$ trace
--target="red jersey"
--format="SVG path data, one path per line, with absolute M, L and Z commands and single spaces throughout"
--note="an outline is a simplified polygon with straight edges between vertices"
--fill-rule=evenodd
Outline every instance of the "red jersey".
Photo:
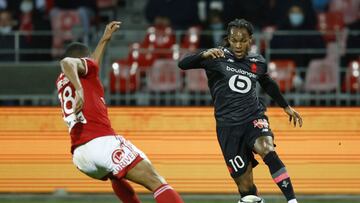
M 97 63 L 91 59 L 87 58 L 82 58 L 81 60 L 85 61 L 85 75 L 79 76 L 81 84 L 83 88 L 84 96 L 84 103 L 82 111 L 76 114 L 74 113 L 75 97 L 75 89 L 67 77 L 62 72 L 59 76 L 56 83 L 58 92 L 58 96 L 61 104 L 63 114 L 63 118 L 67 125 L 71 136 L 71 152 L 78 146 L 98 137 L 110 135 L 114 135 L 115 133 L 111 126 L 104 98 L 104 90 L 98 75 L 99 67 Z

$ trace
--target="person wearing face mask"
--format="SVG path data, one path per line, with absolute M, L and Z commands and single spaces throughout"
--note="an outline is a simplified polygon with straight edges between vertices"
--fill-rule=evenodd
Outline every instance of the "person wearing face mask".
M 301 4 L 295 4 L 290 6 L 287 13 L 286 19 L 276 30 L 283 31 L 288 31 L 290 34 L 278 34 L 275 32 L 270 44 L 271 49 L 275 50 L 278 49 L 291 49 L 295 50 L 304 49 L 319 49 L 319 51 L 323 49 L 324 53 L 311 53 L 307 54 L 301 53 L 279 54 L 272 54 L 271 57 L 273 59 L 293 59 L 298 67 L 306 67 L 311 59 L 324 57 L 325 53 L 325 43 L 321 33 L 316 31 L 316 22 L 313 22 L 309 16 L 310 16 L 302 6 Z M 303 33 L 308 31 L 311 31 L 311 33 Z
M 14 35 L 12 33 L 12 29 L 14 25 L 14 20 L 13 20 L 11 12 L 7 10 L 0 10 L 0 45 L 1 43 L 0 50 L 0 61 L 14 61 L 15 57 L 14 53 L 15 45 Z
M 225 36 L 224 35 L 224 23 L 222 19 L 222 14 L 220 10 L 215 10 L 215 9 L 209 11 L 209 15 L 207 25 L 203 26 L 205 30 L 206 30 L 210 32 L 201 35 L 200 42 L 200 47 L 203 48 L 210 48 L 219 46 L 222 42 L 222 40 Z
M 45 15 L 37 10 L 35 6 L 35 2 L 32 0 L 22 0 L 19 7 L 20 11 L 19 18 L 19 30 L 21 34 L 20 41 L 20 46 L 21 50 L 25 50 L 26 52 L 20 54 L 20 61 L 37 61 L 50 60 L 50 55 L 45 53 L 39 54 L 33 53 L 35 52 L 31 50 L 42 49 L 50 49 L 51 43 L 51 36 L 48 34 L 44 34 L 38 35 L 37 31 L 47 31 L 51 30 L 49 21 L 47 20 Z

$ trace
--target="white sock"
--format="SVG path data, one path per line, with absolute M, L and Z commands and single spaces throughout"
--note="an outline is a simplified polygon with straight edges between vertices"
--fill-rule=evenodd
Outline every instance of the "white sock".
M 289 203 L 298 203 L 296 199 L 292 199 L 287 202 Z

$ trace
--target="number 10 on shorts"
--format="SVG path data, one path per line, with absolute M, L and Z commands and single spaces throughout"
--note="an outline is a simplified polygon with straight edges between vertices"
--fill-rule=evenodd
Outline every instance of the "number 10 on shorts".
M 232 159 L 229 160 L 229 161 L 231 164 L 235 172 L 238 172 L 238 169 L 240 169 L 244 167 L 245 165 L 245 164 L 242 158 L 240 158 L 242 157 L 238 155 L 236 156 Z

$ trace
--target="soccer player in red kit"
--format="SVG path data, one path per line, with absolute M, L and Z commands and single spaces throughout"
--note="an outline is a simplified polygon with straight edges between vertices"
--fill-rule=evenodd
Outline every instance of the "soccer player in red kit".
M 113 189 L 117 196 L 125 203 L 140 203 L 139 199 L 130 185 L 127 180 L 137 183 L 145 187 L 152 192 L 157 203 L 182 203 L 183 201 L 177 192 L 170 186 L 165 181 L 156 171 L 144 153 L 122 136 L 116 134 L 112 128 L 109 120 L 104 98 L 104 91 L 99 78 L 99 64 L 101 61 L 104 50 L 113 33 L 120 28 L 121 22 L 113 21 L 106 26 L 104 33 L 95 50 L 91 55 L 87 46 L 81 43 L 73 43 L 69 45 L 65 52 L 65 58 L 60 61 L 62 72 L 58 78 L 56 83 L 63 114 L 63 118 L 68 127 L 71 138 L 71 151 L 73 155 L 73 162 L 80 171 L 93 178 L 101 180 L 111 179 Z

